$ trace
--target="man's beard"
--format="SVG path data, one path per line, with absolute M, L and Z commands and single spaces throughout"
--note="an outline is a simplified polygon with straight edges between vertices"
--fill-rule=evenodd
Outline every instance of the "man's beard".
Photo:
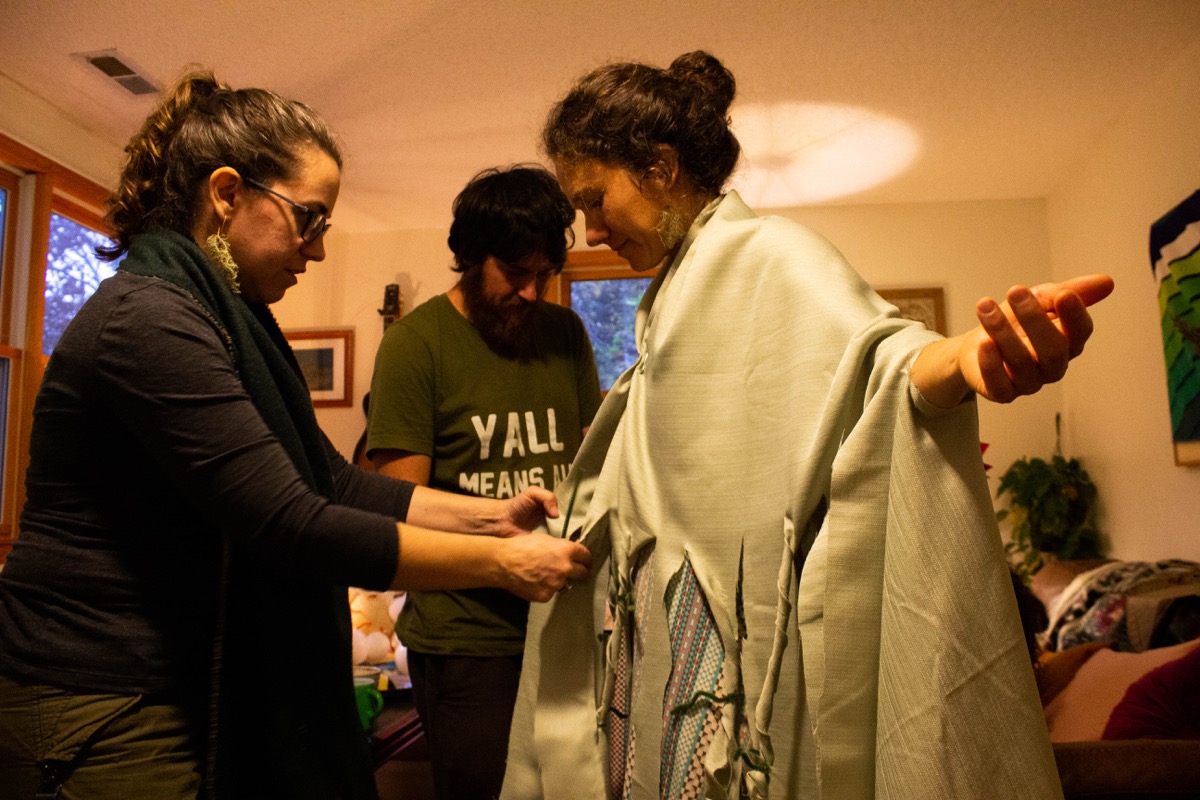
M 538 357 L 537 334 L 539 311 L 539 302 L 520 301 L 518 305 L 500 306 L 493 305 L 484 294 L 482 284 L 483 268 L 475 267 L 463 272 L 460 282 L 464 305 L 468 318 L 490 349 L 503 358 L 527 361 Z

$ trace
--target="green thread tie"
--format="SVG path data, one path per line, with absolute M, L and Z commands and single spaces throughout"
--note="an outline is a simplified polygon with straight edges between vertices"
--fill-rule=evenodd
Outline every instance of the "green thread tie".
M 569 530 L 569 526 L 580 482 L 580 478 L 577 473 L 574 483 L 563 525 L 563 538 L 574 538 L 570 536 Z
M 706 690 L 697 690 L 690 699 L 671 708 L 671 714 L 680 714 L 689 712 L 701 703 L 706 701 L 715 705 L 720 705 L 732 702 L 741 702 L 744 698 L 743 692 L 736 691 L 722 697 Z
M 760 772 L 769 777 L 771 772 L 771 767 L 762 756 L 761 752 L 755 749 L 739 749 L 733 751 L 732 756 L 734 760 L 740 760 L 744 763 L 752 770 Z

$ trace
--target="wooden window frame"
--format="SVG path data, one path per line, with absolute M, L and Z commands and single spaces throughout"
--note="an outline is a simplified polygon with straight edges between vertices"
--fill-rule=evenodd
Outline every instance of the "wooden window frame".
M 58 213 L 95 229 L 104 231 L 102 212 L 109 190 L 0 132 L 0 162 L 20 176 L 33 176 L 32 186 L 18 178 L 19 188 L 12 196 L 9 218 L 15 226 L 18 219 L 33 219 L 26 251 L 17 252 L 16 236 L 5 236 L 4 270 L 0 280 L 0 343 L 4 348 L 3 353 L 13 358 L 13 370 L 10 376 L 9 418 L 3 450 L 6 466 L 4 504 L 0 511 L 0 564 L 6 556 L 17 530 L 17 521 L 24 502 L 24 476 L 28 466 L 33 403 L 44 371 L 44 360 L 40 357 L 43 331 L 45 278 L 51 213 Z M 25 307 L 23 330 L 16 330 L 18 303 Z M 17 269 L 26 269 L 23 292 L 17 293 Z
M 0 255 L 0 343 L 7 343 L 12 322 L 12 296 L 14 283 L 10 270 L 15 268 L 17 252 L 17 225 L 20 218 L 20 180 L 17 174 L 0 167 L 0 189 L 8 191 L 8 205 L 5 212 L 5 228 L 0 237 L 3 241 L 3 251 Z
M 574 280 L 595 280 L 653 278 L 658 270 L 634 271 L 627 261 L 611 250 L 569 251 L 563 271 L 547 287 L 545 299 L 550 302 L 570 307 L 570 286 Z
M 6 396 L 0 398 L 5 405 L 5 440 L 0 446 L 0 457 L 3 461 L 3 486 L 0 492 L 3 501 L 0 505 L 0 564 L 10 548 L 15 529 L 15 512 L 11 507 L 16 505 L 18 486 L 22 482 L 17 475 L 19 468 L 18 450 L 13 432 L 17 427 L 19 408 L 17 388 L 22 376 L 22 351 L 3 343 L 0 347 L 0 355 L 10 358 L 9 384 Z M 21 210 L 20 179 L 16 174 L 0 167 L 0 188 L 8 193 L 4 219 L 4 229 L 0 233 L 3 246 L 0 256 L 0 343 L 8 341 L 12 320 L 13 271 L 15 267 L 17 252 L 17 228 Z
M 7 357 L 10 361 L 7 392 L 0 396 L 0 402 L 6 405 L 5 443 L 0 450 L 0 456 L 3 460 L 3 503 L 0 509 L 0 564 L 9 552 L 16 530 L 16 518 L 23 503 L 24 472 L 20 469 L 22 462 L 13 432 L 19 423 L 20 399 L 18 389 L 23 370 L 23 351 L 8 345 L 0 344 L 0 357 Z

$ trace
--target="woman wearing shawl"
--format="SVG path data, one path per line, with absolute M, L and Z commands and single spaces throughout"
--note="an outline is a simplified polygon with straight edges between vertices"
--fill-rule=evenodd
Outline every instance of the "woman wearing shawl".
M 0 578 L 0 798 L 169 797 L 372 798 L 375 784 L 353 701 L 347 587 L 440 589 L 497 586 L 538 601 L 586 574 L 587 551 L 578 545 L 525 533 L 557 509 L 549 493 L 532 491 L 507 503 L 454 496 L 360 472 L 342 459 L 319 429 L 293 354 L 268 309 L 324 251 L 323 237 L 338 196 L 341 158 L 332 134 L 310 108 L 261 89 L 229 90 L 207 73 L 185 77 L 129 144 L 126 165 L 109 207 L 115 242 L 107 257 L 128 256 L 77 315 L 49 361 L 36 403 L 22 530 Z M 414 525 L 490 535 L 439 534 Z
M 606 244 L 640 270 L 661 266 L 637 313 L 638 361 L 619 378 L 600 409 L 564 486 L 577 498 L 565 537 L 582 540 L 608 568 L 532 612 L 503 795 L 507 798 L 827 798 L 1053 797 L 1060 792 L 984 478 L 972 393 L 1003 403 L 1060 378 L 1093 329 L 1086 305 L 1108 295 L 1112 281 L 1103 276 L 1009 292 L 1005 304 L 980 300 L 978 329 L 948 340 L 906 321 L 869 289 L 830 244 L 796 222 L 756 215 L 725 185 L 740 155 L 727 115 L 734 95 L 734 78 L 714 56 L 697 51 L 680 57 L 667 69 L 628 63 L 603 66 L 581 79 L 551 111 L 542 140 L 565 191 L 585 218 L 588 245 Z

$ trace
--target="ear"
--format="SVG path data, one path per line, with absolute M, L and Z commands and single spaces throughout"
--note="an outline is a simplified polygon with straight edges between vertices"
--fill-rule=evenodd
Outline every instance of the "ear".
M 680 172 L 678 153 L 672 146 L 660 143 L 657 147 L 657 160 L 644 172 L 643 181 L 660 192 L 668 192 L 679 182 Z
M 205 197 L 218 222 L 225 220 L 232 214 L 239 188 L 242 184 L 242 179 L 236 170 L 228 166 L 223 166 L 212 172 L 207 182 Z

